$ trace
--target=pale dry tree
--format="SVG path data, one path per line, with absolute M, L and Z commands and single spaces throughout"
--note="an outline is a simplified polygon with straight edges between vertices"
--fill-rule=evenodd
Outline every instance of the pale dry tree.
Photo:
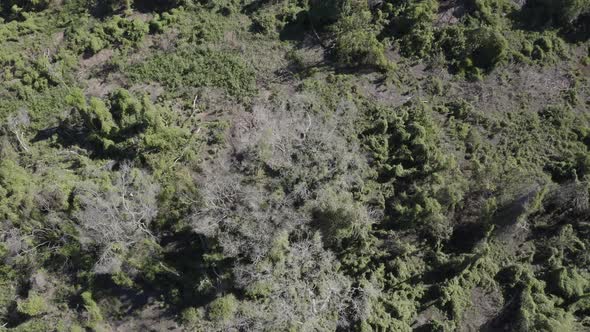
M 272 197 L 259 186 L 255 184 L 244 183 L 244 177 L 223 167 L 223 165 L 218 165 L 203 175 L 201 182 L 200 192 L 202 200 L 190 217 L 192 227 L 194 232 L 216 240 L 220 244 L 224 254 L 228 257 L 247 257 L 253 261 L 257 261 L 266 255 L 272 243 L 273 238 L 282 231 L 293 228 L 305 222 L 304 217 L 292 211 L 289 197 Z
M 17 141 L 20 147 L 23 151 L 28 152 L 29 148 L 24 136 L 23 127 L 27 127 L 30 123 L 30 119 L 28 113 L 25 109 L 19 109 L 17 112 L 10 115 L 7 120 L 7 129 L 13 134 Z
M 265 268 L 263 264 L 237 266 L 234 270 L 238 284 L 246 290 L 261 284 L 266 291 L 266 295 L 260 300 L 249 299 L 246 303 L 248 309 L 241 321 L 248 321 L 248 330 L 262 330 L 266 331 L 279 330 L 286 330 L 293 327 L 300 331 L 331 331 L 336 330 L 337 326 L 344 326 L 348 324 L 345 314 L 345 309 L 351 301 L 351 280 L 338 270 L 336 259 L 332 253 L 324 248 L 320 236 L 316 233 L 313 237 L 292 243 L 285 249 L 284 258 Z
M 97 246 L 100 251 L 99 259 L 94 268 L 95 273 L 110 273 L 118 271 L 121 266 L 120 255 L 126 253 L 136 244 L 141 241 L 154 238 L 149 229 L 150 222 L 157 216 L 157 197 L 160 187 L 152 181 L 150 176 L 145 171 L 133 168 L 127 163 L 123 163 L 114 178 L 110 187 L 105 189 L 94 183 L 86 183 L 75 189 L 75 196 L 80 208 L 74 215 L 79 224 L 80 229 L 81 243 L 87 246 Z

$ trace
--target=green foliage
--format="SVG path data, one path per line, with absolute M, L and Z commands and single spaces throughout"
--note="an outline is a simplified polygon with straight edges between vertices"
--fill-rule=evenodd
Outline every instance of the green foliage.
M 360 2 L 362 1 L 350 0 L 328 0 L 324 1 L 320 0 L 311 0 L 309 4 L 309 14 L 312 20 L 316 24 L 320 25 L 325 25 L 335 23 L 340 17 L 345 9 L 350 3 Z
M 174 91 L 174 95 L 182 94 L 184 89 L 208 86 L 223 88 L 230 94 L 237 97 L 246 97 L 252 95 L 254 88 L 254 75 L 251 68 L 238 57 L 230 53 L 200 48 L 186 48 L 170 54 L 157 54 L 139 64 L 130 67 L 126 71 L 131 80 L 136 82 L 153 81 L 161 83 L 170 91 Z
M 344 67 L 371 67 L 385 71 L 392 69 L 394 65 L 385 57 L 385 47 L 382 42 L 377 39 L 378 29 L 373 23 L 373 18 L 366 2 L 353 0 L 354 1 L 311 1 L 309 13 L 313 22 L 323 25 L 331 24 L 328 29 L 335 33 L 334 43 L 332 51 L 337 64 Z
M 165 119 L 166 109 L 154 106 L 147 96 L 142 97 L 141 101 L 132 96 L 127 90 L 119 89 L 112 94 L 108 101 L 109 105 L 97 98 L 92 98 L 87 102 L 80 90 L 74 90 L 67 99 L 68 103 L 73 106 L 80 115 L 85 129 L 89 131 L 88 141 L 96 147 L 99 154 L 115 155 L 123 155 L 127 153 L 152 153 L 171 150 L 188 141 L 189 133 L 181 128 L 172 124 L 166 124 Z
M 86 291 L 81 294 L 81 296 L 86 312 L 86 326 L 92 329 L 96 329 L 103 320 L 103 318 L 100 307 L 97 304 L 92 297 L 92 292 Z
M 369 32 L 356 30 L 344 33 L 338 35 L 334 52 L 337 59 L 340 65 L 349 67 L 368 66 L 374 66 L 385 71 L 392 66 L 384 55 L 384 46 L 376 39 L 375 35 Z
M 296 1 L 285 1 L 276 3 L 275 5 L 266 7 L 261 10 L 252 18 L 255 31 L 268 35 L 278 35 L 279 31 L 281 33 L 287 29 L 289 25 L 295 25 L 299 23 L 307 7 L 302 6 L 300 2 Z
M 0 5 L 0 17 L 4 17 L 10 19 L 18 16 L 21 12 L 36 11 L 40 11 L 44 9 L 49 5 L 50 1 L 48 0 L 5 0 Z
M 526 5 L 523 9 L 523 15 L 529 23 L 535 26 L 540 26 L 544 27 L 553 25 L 558 26 L 566 26 L 571 24 L 581 16 L 590 13 L 590 1 L 586 0 L 534 0 L 532 1 L 527 1 Z
M 80 53 L 85 52 L 92 55 L 109 46 L 123 48 L 136 47 L 142 42 L 145 36 L 149 31 L 149 24 L 137 19 L 131 19 L 116 15 L 103 22 L 99 23 L 94 22 L 88 16 L 79 18 L 75 25 L 66 31 L 66 38 L 70 44 L 70 48 Z
M 182 313 L 182 317 L 181 318 L 183 322 L 186 326 L 190 326 L 196 328 L 198 328 L 203 319 L 203 312 L 196 308 L 193 307 L 185 309 Z
M 544 286 L 543 282 L 533 278 L 524 281 L 525 284 L 520 297 L 521 304 L 518 313 L 518 331 L 544 330 L 549 331 L 574 331 L 574 317 L 568 312 L 556 306 L 555 300 L 545 295 L 543 290 Z
M 490 71 L 507 57 L 508 49 L 508 44 L 506 40 L 499 31 L 489 28 L 465 29 L 459 26 L 455 26 L 443 30 L 439 40 L 440 46 L 453 67 L 460 73 L 463 73 L 477 77 L 480 70 Z
M 401 6 L 389 7 L 390 11 L 387 14 L 392 16 L 390 26 L 387 28 L 392 31 L 394 35 L 401 38 L 400 51 L 403 55 L 424 57 L 430 52 L 433 43 L 435 39 L 433 23 L 438 9 L 438 1 L 409 1 L 403 2 Z
M 355 202 L 351 194 L 339 194 L 332 191 L 328 191 L 321 194 L 320 199 L 314 213 L 316 221 L 323 234 L 324 240 L 328 245 L 340 251 L 357 243 L 364 243 L 368 239 L 371 222 L 366 210 L 357 202 Z
M 0 162 L 0 212 L 3 218 L 16 221 L 23 217 L 28 216 L 33 206 L 32 191 L 34 187 L 30 174 L 25 169 L 20 166 L 11 158 L 4 153 L 4 157 Z
M 470 33 L 472 36 L 468 40 L 470 44 L 475 44 L 470 53 L 473 63 L 477 67 L 487 70 L 491 69 L 500 62 L 505 59 L 508 46 L 507 42 L 501 34 L 500 32 L 489 29 L 478 29 Z
M 238 302 L 233 294 L 229 294 L 218 298 L 209 304 L 208 315 L 212 320 L 220 322 L 227 321 L 231 320 L 237 312 L 238 306 Z
M 48 309 L 48 305 L 44 297 L 40 295 L 36 294 L 30 294 L 26 300 L 19 300 L 17 304 L 17 309 L 19 313 L 32 317 L 38 316 L 44 314 Z
M 160 33 L 164 32 L 165 28 L 173 24 L 178 22 L 181 11 L 178 9 L 173 9 L 169 12 L 165 12 L 161 14 L 156 13 L 153 18 L 149 22 L 149 29 L 150 33 Z
M 449 331 L 478 329 L 493 311 L 498 329 L 521 331 L 585 331 L 590 311 L 588 272 L 588 229 L 590 156 L 590 119 L 587 114 L 587 0 L 529 0 L 518 15 L 517 5 L 507 0 L 472 0 L 460 3 L 425 0 L 247 1 L 7 0 L 0 6 L 0 324 L 16 331 L 77 331 L 148 325 L 158 329 L 180 323 L 185 330 L 320 331 Z M 136 305 L 149 297 L 149 306 Z
M 510 1 L 500 0 L 472 0 L 467 2 L 467 6 L 471 11 L 471 15 L 480 20 L 488 24 L 496 26 L 502 24 L 502 17 L 514 10 L 514 5 Z
M 566 299 L 577 299 L 586 293 L 590 286 L 588 280 L 575 269 L 569 269 L 562 267 L 551 272 L 549 277 L 550 281 L 549 287 L 550 287 L 559 295 Z
M 461 191 L 453 187 L 461 184 L 457 182 L 449 187 L 445 182 L 450 178 L 441 174 L 453 174 L 456 166 L 451 156 L 445 156 L 439 148 L 439 130 L 431 115 L 431 110 L 426 106 L 409 103 L 394 111 L 377 108 L 370 120 L 371 127 L 364 134 L 365 143 L 372 155 L 374 166 L 379 172 L 378 181 L 384 184 L 384 193 L 396 193 L 386 198 L 386 208 L 390 213 L 391 221 L 399 224 L 408 226 L 417 223 L 427 225 L 435 232 L 444 234 L 445 230 L 444 210 L 453 206 L 461 197 Z

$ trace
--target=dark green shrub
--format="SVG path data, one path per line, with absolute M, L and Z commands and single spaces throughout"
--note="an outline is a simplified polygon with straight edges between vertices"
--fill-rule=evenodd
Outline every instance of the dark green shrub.
M 340 17 L 344 10 L 346 5 L 357 0 L 310 0 L 309 7 L 309 15 L 313 23 L 319 26 L 331 24 L 336 22 Z
M 103 318 L 100 307 L 98 305 L 94 300 L 90 291 L 86 291 L 81 294 L 81 296 L 86 312 L 86 326 L 92 329 L 97 328 L 99 324 L 103 321 Z
M 400 40 L 400 51 L 403 55 L 410 56 L 426 56 L 430 50 L 435 37 L 433 24 L 438 8 L 438 2 L 429 0 L 427 1 L 408 1 L 393 5 L 387 6 L 384 9 L 386 19 L 390 21 L 385 30 L 385 32 L 389 33 Z
M 346 12 L 332 28 L 336 35 L 334 49 L 334 55 L 337 62 L 342 66 L 348 67 L 371 66 L 383 70 L 391 69 L 392 65 L 387 59 L 385 55 L 385 47 L 377 38 L 376 33 L 371 23 L 372 16 L 370 11 L 368 11 L 366 6 L 359 6 Z
M 452 27 L 442 31 L 439 41 L 440 46 L 452 66 L 459 72 L 469 74 L 477 73 L 477 69 L 488 71 L 492 70 L 495 66 L 506 58 L 508 53 L 508 43 L 499 31 L 489 28 L 480 28 L 467 30 L 460 27 Z
M 432 25 L 434 19 L 435 19 L 438 8 L 438 2 L 433 0 L 419 1 L 414 0 L 405 2 L 397 6 L 391 7 L 391 15 L 393 15 L 391 28 L 393 28 L 395 34 L 402 35 L 410 33 L 417 27 L 427 25 Z
M 530 24 L 534 26 L 546 27 L 549 26 L 557 26 L 559 27 L 571 25 L 579 18 L 584 15 L 590 13 L 590 0 L 529 0 L 523 8 L 522 13 L 523 18 Z
M 467 9 L 472 16 L 488 24 L 495 26 L 501 24 L 500 21 L 501 17 L 508 13 L 512 11 L 514 7 L 514 3 L 510 1 L 502 0 L 467 0 L 466 5 Z
M 94 23 L 87 17 L 80 18 L 76 24 L 66 29 L 65 35 L 72 49 L 79 53 L 85 52 L 90 55 L 96 54 L 101 50 L 109 46 L 122 47 L 122 48 L 131 47 L 135 47 L 140 43 L 150 30 L 149 24 L 138 19 L 129 19 L 116 15 L 110 18 L 106 21 L 98 24 Z
M 23 11 L 25 12 L 34 11 L 40 11 L 46 9 L 49 4 L 50 0 L 3 0 L 0 4 L 0 17 L 8 18 L 9 19 L 13 18 L 17 18 L 19 13 Z
M 569 269 L 562 267 L 551 272 L 549 278 L 549 286 L 552 291 L 558 295 L 566 299 L 576 299 L 585 294 L 590 285 L 587 279 L 576 270 Z
M 178 17 L 180 13 L 180 9 L 173 9 L 169 12 L 165 12 L 161 14 L 156 13 L 152 19 L 148 22 L 149 26 L 149 32 L 153 34 L 154 33 L 162 33 L 166 27 L 174 23 L 177 23 L 179 19 Z
M 94 146 L 98 154 L 107 154 L 112 156 L 125 155 L 132 158 L 135 154 L 145 151 L 153 153 L 165 150 L 175 150 L 188 136 L 188 131 L 172 125 L 166 125 L 162 118 L 169 113 L 164 109 L 154 106 L 147 96 L 140 100 L 132 96 L 127 90 L 120 89 L 112 93 L 107 102 L 97 98 L 91 98 L 87 101 L 80 90 L 74 90 L 67 99 L 69 104 L 73 106 L 81 117 L 83 127 L 90 132 L 85 138 L 87 142 Z
M 341 65 L 346 67 L 373 66 L 386 71 L 391 65 L 385 56 L 385 52 L 383 44 L 377 40 L 375 35 L 366 31 L 358 30 L 341 34 L 337 37 L 334 51 L 337 62 Z
M 474 65 L 479 68 L 489 70 L 495 67 L 500 61 L 504 60 L 507 54 L 508 44 L 506 40 L 499 31 L 494 30 L 487 28 L 483 28 L 472 31 L 470 40 L 474 45 L 470 55 L 473 60 Z

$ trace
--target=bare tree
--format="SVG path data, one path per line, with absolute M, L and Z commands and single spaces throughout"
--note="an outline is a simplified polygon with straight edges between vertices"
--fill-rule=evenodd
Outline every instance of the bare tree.
M 8 130 L 14 135 L 20 147 L 23 151 L 28 152 L 29 148 L 24 137 L 24 132 L 23 134 L 22 127 L 27 127 L 30 123 L 30 119 L 28 113 L 25 109 L 19 109 L 16 113 L 12 114 L 8 117 L 7 126 Z
M 270 331 L 275 330 L 286 330 L 293 326 L 302 331 L 336 330 L 337 325 L 347 325 L 344 319 L 333 319 L 337 317 L 344 317 L 343 313 L 351 300 L 351 281 L 338 270 L 336 260 L 332 254 L 324 249 L 319 234 L 316 233 L 312 238 L 293 243 L 286 251 L 284 260 L 279 261 L 265 269 L 260 266 L 238 267 L 235 272 L 239 283 L 247 289 L 263 284 L 268 293 L 262 301 L 252 300 L 246 304 L 250 309 L 245 319 L 248 323 L 250 330 Z
M 132 168 L 128 163 L 124 163 L 116 174 L 111 187 L 105 190 L 94 183 L 86 183 L 75 190 L 76 199 L 80 206 L 80 210 L 74 215 L 80 225 L 81 240 L 82 244 L 98 246 L 100 251 L 100 257 L 94 268 L 96 273 L 107 273 L 116 272 L 121 266 L 120 256 L 126 252 L 140 241 L 153 238 L 148 226 L 157 214 L 157 196 L 159 188 L 145 171 Z
M 236 287 L 249 291 L 261 285 L 266 290 L 263 298 L 247 300 L 244 304 L 248 309 L 237 314 L 235 318 L 221 326 L 211 322 L 203 322 L 205 330 L 286 330 L 293 328 L 303 331 L 324 330 L 335 330 L 337 325 L 346 326 L 349 318 L 353 292 L 350 281 L 339 269 L 334 255 L 324 247 L 326 243 L 312 225 L 312 210 L 327 200 L 320 198 L 330 192 L 347 191 L 360 183 L 367 166 L 354 137 L 347 137 L 343 134 L 349 131 L 356 113 L 353 103 L 342 102 L 332 113 L 314 110 L 314 99 L 308 95 L 296 95 L 287 103 L 260 102 L 249 112 L 241 112 L 235 117 L 230 133 L 229 149 L 213 162 L 203 167 L 204 171 L 197 180 L 201 197 L 191 217 L 191 224 L 195 232 L 215 240 L 220 246 L 225 256 L 234 258 L 232 271 Z M 350 203 L 351 218 L 359 219 L 343 223 L 354 228 L 351 237 L 362 235 L 364 225 L 370 222 L 367 210 Z M 277 239 L 282 237 L 287 239 L 284 247 L 277 245 Z

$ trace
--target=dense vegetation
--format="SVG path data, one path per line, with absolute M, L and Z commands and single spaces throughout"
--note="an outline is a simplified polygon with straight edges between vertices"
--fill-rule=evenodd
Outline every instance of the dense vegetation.
M 590 2 L 586 0 L 156 0 L 2 0 L 0 8 L 0 330 L 31 331 L 168 331 L 589 331 L 590 325 Z

